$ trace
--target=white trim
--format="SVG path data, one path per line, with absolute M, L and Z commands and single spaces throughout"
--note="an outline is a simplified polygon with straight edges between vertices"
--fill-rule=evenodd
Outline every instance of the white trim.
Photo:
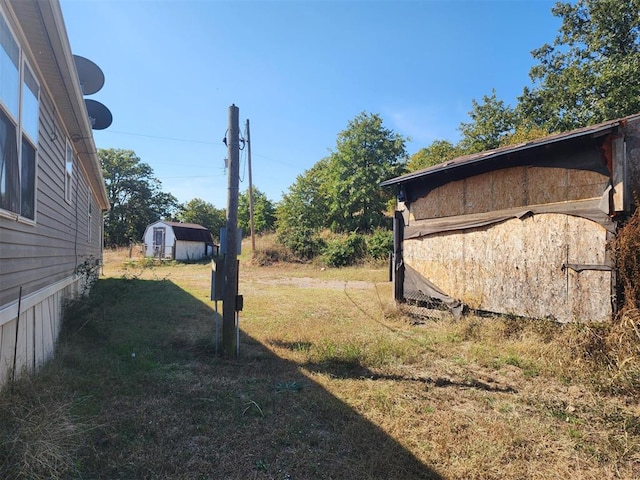
M 80 277 L 73 275 L 44 288 L 23 297 L 20 303 L 20 309 L 22 313 L 38 304 L 68 286 L 78 281 Z M 0 326 L 13 320 L 18 317 L 18 306 L 19 300 L 16 300 L 0 308 Z

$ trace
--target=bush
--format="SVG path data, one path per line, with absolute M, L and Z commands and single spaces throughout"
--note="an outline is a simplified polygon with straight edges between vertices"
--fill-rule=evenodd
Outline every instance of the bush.
M 324 246 L 324 242 L 313 229 L 306 227 L 294 227 L 280 230 L 277 235 L 277 241 L 289 249 L 295 255 L 303 259 L 311 259 L 320 253 Z
M 352 265 L 363 259 L 366 253 L 366 242 L 364 236 L 356 233 L 351 233 L 346 238 L 341 236 L 336 237 L 328 242 L 323 254 L 324 259 L 327 265 L 331 267 L 340 267 Z
M 371 236 L 367 237 L 367 255 L 376 260 L 386 259 L 393 248 L 393 232 L 389 230 L 378 228 L 373 233 Z

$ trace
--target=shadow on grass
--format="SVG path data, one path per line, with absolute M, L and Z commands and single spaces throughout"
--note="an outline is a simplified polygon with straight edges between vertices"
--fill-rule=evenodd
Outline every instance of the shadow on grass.
M 97 426 L 90 432 L 77 463 L 78 477 L 97 478 L 337 479 L 442 479 L 434 469 L 422 463 L 399 443 L 302 373 L 299 365 L 278 357 L 252 337 L 242 334 L 240 359 L 221 359 L 214 354 L 213 335 L 214 312 L 209 305 L 167 280 L 157 281 L 105 279 L 99 281 L 90 301 L 70 306 L 56 359 L 42 374 L 43 387 L 63 388 L 73 400 L 74 415 Z
M 505 386 L 493 384 L 476 379 L 470 378 L 463 381 L 458 381 L 445 377 L 413 377 L 394 374 L 382 374 L 375 372 L 355 361 L 336 359 L 322 362 L 305 362 L 301 366 L 312 372 L 323 373 L 338 378 L 381 380 L 388 380 L 404 382 L 417 382 L 439 387 L 473 388 L 487 391 L 509 393 L 517 393 L 516 389 L 510 386 Z

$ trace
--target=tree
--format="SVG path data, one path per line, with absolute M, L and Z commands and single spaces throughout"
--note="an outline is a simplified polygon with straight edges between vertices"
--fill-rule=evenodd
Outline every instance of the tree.
M 553 15 L 562 19 L 562 25 L 552 45 L 546 44 L 531 53 L 539 63 L 529 71 L 533 85 L 524 89 L 519 101 L 518 109 L 522 115 L 550 131 L 563 131 L 640 112 L 640 5 L 640 0 L 579 0 L 573 4 L 558 2 L 552 9 Z
M 276 217 L 275 213 L 276 209 L 272 201 L 267 198 L 266 195 L 255 187 L 253 187 L 254 219 L 254 228 L 256 233 L 261 233 L 274 230 L 275 226 Z M 239 194 L 238 203 L 238 227 L 241 228 L 245 235 L 249 235 L 251 230 L 250 225 L 249 190 L 248 192 Z
M 497 100 L 495 88 L 490 96 L 483 96 L 482 103 L 478 103 L 474 98 L 472 102 L 472 109 L 469 113 L 472 122 L 466 123 L 462 122 L 459 127 L 462 137 L 458 145 L 464 154 L 475 153 L 500 147 L 503 140 L 514 133 L 517 122 L 516 114 L 510 106 L 504 104 L 503 100 Z
M 537 126 L 537 125 L 529 123 L 525 123 L 517 126 L 512 134 L 505 136 L 501 141 L 500 145 L 502 146 L 515 145 L 544 137 L 551 133 L 546 128 Z
M 207 228 L 212 234 L 214 238 L 219 238 L 220 229 L 226 225 L 226 213 L 225 209 L 217 209 L 211 204 L 199 198 L 194 198 L 185 204 L 180 206 L 177 216 L 178 220 L 187 223 L 193 223 L 201 225 Z
M 152 169 L 148 164 L 141 162 L 134 152 L 130 150 L 108 149 L 99 149 L 98 153 L 101 163 L 106 186 L 110 203 L 110 209 L 105 215 L 105 244 L 114 246 L 125 245 L 132 241 L 141 240 L 147 225 L 161 218 L 170 217 L 177 207 L 177 200 L 172 194 L 161 192 L 161 182 L 154 177 Z
M 339 232 L 356 231 L 369 232 L 384 224 L 384 214 L 387 203 L 392 193 L 380 188 L 379 184 L 387 179 L 404 173 L 406 160 L 405 140 L 402 136 L 384 127 L 380 115 L 363 112 L 349 122 L 347 128 L 338 134 L 336 152 L 330 155 L 328 165 L 327 203 L 332 230 Z
M 329 162 L 328 158 L 324 158 L 316 163 L 312 168 L 299 175 L 278 204 L 276 211 L 276 229 L 278 241 L 297 255 L 303 258 L 310 258 L 319 253 L 322 243 L 318 236 L 319 231 L 328 226 L 328 203 L 327 188 L 329 176 L 328 168 Z
M 439 164 L 452 159 L 462 154 L 459 148 L 446 140 L 436 140 L 427 147 L 421 149 L 410 157 L 407 165 L 408 171 L 416 171 Z

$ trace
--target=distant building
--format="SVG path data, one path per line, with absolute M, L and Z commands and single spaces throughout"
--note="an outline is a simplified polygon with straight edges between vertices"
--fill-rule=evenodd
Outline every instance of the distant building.
M 164 221 L 158 221 L 147 226 L 143 238 L 145 246 L 145 256 L 150 257 L 186 261 L 197 260 L 217 255 L 218 251 L 218 246 L 214 244 L 212 235 L 207 228 L 197 224 L 183 223 Z

